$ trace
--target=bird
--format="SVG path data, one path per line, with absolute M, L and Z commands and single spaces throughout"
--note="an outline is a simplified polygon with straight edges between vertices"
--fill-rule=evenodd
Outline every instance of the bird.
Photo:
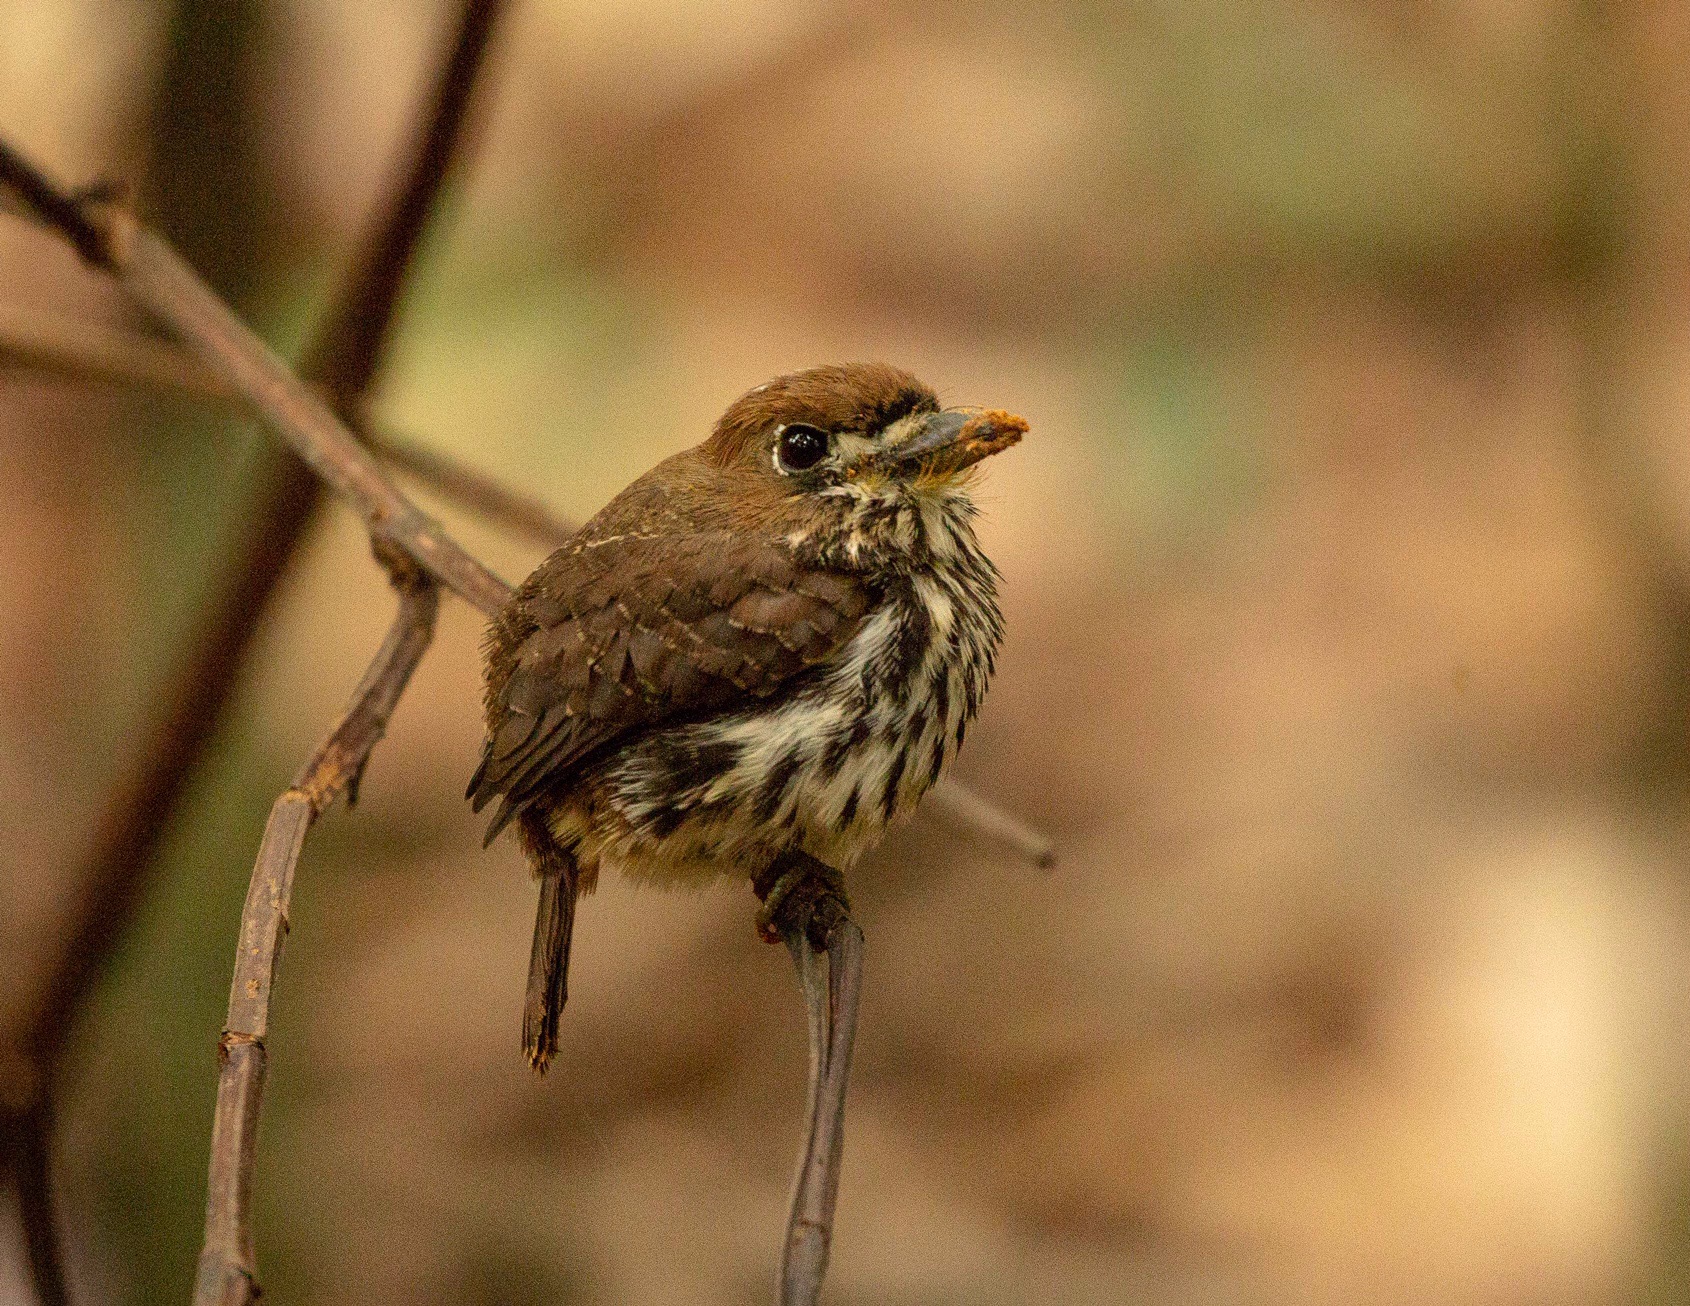
M 813 367 L 759 384 L 730 405 L 703 442 L 665 459 L 617 495 L 529 576 L 491 622 L 484 645 L 486 744 L 466 794 L 477 813 L 496 800 L 485 843 L 512 826 L 541 887 L 523 1016 L 523 1051 L 542 1073 L 557 1051 L 576 904 L 607 867 L 650 885 L 693 885 L 745 873 L 764 900 L 758 926 L 771 942 L 793 927 L 822 949 L 848 906 L 842 876 L 938 779 L 961 747 L 992 677 L 1004 629 L 996 594 L 999 574 L 977 541 L 972 486 L 982 460 L 1019 442 L 1029 423 L 1001 409 L 943 408 L 935 392 L 906 371 L 878 362 Z

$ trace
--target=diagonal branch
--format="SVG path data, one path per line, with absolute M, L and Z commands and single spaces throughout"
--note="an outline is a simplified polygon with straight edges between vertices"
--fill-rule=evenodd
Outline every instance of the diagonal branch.
M 194 400 L 243 407 L 244 396 L 173 343 L 123 328 L 0 304 L 0 377 L 8 367 L 39 376 L 146 389 Z M 352 429 L 382 462 L 449 501 L 550 551 L 563 543 L 575 528 L 538 498 L 520 492 L 473 468 L 410 438 L 380 428 L 361 416 Z
M 399 596 L 399 610 L 382 647 L 371 662 L 346 714 L 272 808 L 259 850 L 243 912 L 226 1024 L 220 1040 L 220 1066 L 208 1180 L 206 1237 L 193 1292 L 196 1306 L 252 1302 L 259 1295 L 250 1218 L 257 1130 L 266 1072 L 270 1001 L 282 943 L 286 935 L 294 876 L 306 835 L 318 816 L 342 794 L 353 802 L 361 772 L 432 637 L 438 602 L 437 584 L 405 560 L 384 558 Z
M 499 19 L 507 7 L 506 0 L 462 0 L 457 25 L 434 77 L 419 131 L 403 156 L 407 159 L 386 204 L 369 225 L 366 238 L 334 310 L 308 350 L 301 370 L 340 400 L 363 394 L 374 380 L 384 359 L 408 272 L 414 262 L 427 222 L 468 134 L 473 93 Z
M 107 269 L 137 302 L 150 311 L 220 378 L 243 395 L 271 429 L 336 493 L 357 509 L 373 539 L 399 550 L 446 587 L 488 615 L 496 613 L 510 593 L 509 587 L 464 550 L 388 479 L 375 460 L 314 389 L 304 382 L 204 284 L 168 244 L 123 211 L 102 203 L 77 207 L 102 235 L 96 264 Z M 38 219 L 51 223 L 59 209 L 37 206 L 30 198 L 42 190 L 71 202 L 11 146 L 0 140 L 0 184 L 11 185 Z M 16 185 L 19 177 L 31 179 L 28 188 Z

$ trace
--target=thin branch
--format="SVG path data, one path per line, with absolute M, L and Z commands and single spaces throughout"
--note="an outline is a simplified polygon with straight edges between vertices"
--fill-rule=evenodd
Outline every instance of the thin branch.
M 227 700 L 265 603 L 322 495 L 321 481 L 296 457 L 270 458 L 255 500 L 242 515 L 250 525 L 175 675 L 156 696 L 166 704 L 137 754 L 142 764 L 118 785 L 83 871 L 67 937 L 73 941 L 51 973 L 25 1042 L 33 1097 L 16 1131 L 0 1120 L 0 1135 L 16 1135 L 16 1148 L 0 1144 L 0 1161 L 16 1175 L 35 1278 L 44 1302 L 63 1299 L 48 1164 L 53 1087 L 66 1038 L 89 986 L 132 917 L 160 839 Z M 458 33 L 441 73 L 419 142 L 392 207 L 374 224 L 359 271 L 324 326 L 310 357 L 329 361 L 311 376 L 345 412 L 355 408 L 377 369 L 424 220 L 456 154 L 472 85 L 503 0 L 466 0 Z M 67 195 L 16 151 L 0 141 L 0 210 L 35 218 L 61 233 L 95 266 L 114 273 L 113 221 L 86 196 Z M 96 356 L 89 371 L 126 373 L 132 383 L 181 386 L 189 363 L 188 385 L 211 397 L 234 390 L 227 378 L 195 364 L 172 342 L 129 336 Z M 84 330 L 43 334 L 21 342 L 33 362 L 50 365 L 88 349 L 88 332 Z
M 198 400 L 237 403 L 240 397 L 222 379 L 198 364 L 171 341 L 145 336 L 136 331 L 0 303 L 0 374 L 9 367 L 79 382 L 93 381 L 156 390 Z
M 19 1053 L 29 1079 L 27 1104 L 13 1122 L 0 1122 L 0 1141 L 10 1132 L 17 1142 L 13 1158 L 0 1157 L 0 1167 L 13 1169 L 34 1284 L 42 1303 L 66 1301 L 51 1175 L 53 1105 L 64 1051 L 88 992 L 134 915 L 169 820 L 228 698 L 265 601 L 305 525 L 318 483 L 290 456 L 278 465 L 259 469 L 257 491 L 243 513 L 250 526 L 232 547 L 232 564 L 216 583 L 175 673 L 149 696 L 163 706 L 132 755 L 133 763 L 114 786 L 81 864 L 66 873 L 74 892 L 61 949 L 27 1021 Z
M 448 500 L 492 523 L 509 529 L 549 551 L 559 548 L 574 532 L 576 526 L 556 513 L 542 500 L 510 488 L 489 475 L 421 443 L 361 424 L 358 428 L 369 448 L 388 464 Z
M 250 1215 L 257 1130 L 266 1071 L 270 1002 L 283 940 L 286 934 L 294 875 L 308 831 L 320 814 L 342 794 L 354 800 L 361 772 L 432 637 L 439 596 L 435 581 L 390 556 L 388 560 L 400 607 L 382 647 L 371 662 L 346 714 L 273 806 L 258 853 L 243 913 L 226 1023 L 220 1041 L 220 1071 L 210 1155 L 206 1232 L 194 1293 L 195 1306 L 251 1302 L 258 1296 Z
M 51 1172 L 51 1142 L 53 1134 L 53 1100 L 46 1092 L 37 1092 L 28 1108 L 18 1114 L 8 1127 L 14 1131 L 16 1181 L 27 1256 L 39 1306 L 70 1306 Z
M 1056 864 L 1055 846 L 1048 836 L 955 779 L 947 779 L 929 792 L 921 810 L 938 813 L 969 830 L 990 844 L 997 844 L 1029 861 L 1035 868 L 1048 869 Z
M 449 589 L 491 617 L 510 595 L 510 588 L 462 548 L 390 482 L 372 456 L 320 398 L 204 284 L 169 245 L 121 210 L 102 205 L 91 208 L 103 237 L 100 260 L 128 293 L 174 332 L 195 355 L 229 385 L 244 394 L 265 421 L 331 490 L 350 502 L 361 515 L 372 538 L 398 549 Z M 43 175 L 8 145 L 0 141 L 0 181 L 22 172 L 52 190 Z M 46 222 L 58 211 L 32 205 L 32 212 Z
M 818 954 L 802 930 L 782 936 L 792 957 L 806 1005 L 810 1053 L 805 1132 L 780 1259 L 777 1298 L 779 1306 L 815 1306 L 828 1264 L 840 1176 L 846 1094 L 858 1017 L 862 975 L 863 935 L 849 916 L 835 930 L 826 954 Z

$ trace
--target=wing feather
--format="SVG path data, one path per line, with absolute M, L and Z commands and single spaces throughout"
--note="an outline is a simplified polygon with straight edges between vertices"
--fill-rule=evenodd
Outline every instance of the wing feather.
M 629 534 L 595 540 L 587 534 L 549 559 L 521 589 L 502 618 L 489 665 L 487 745 L 468 792 L 477 812 L 497 797 L 503 799 L 486 836 L 490 839 L 542 793 L 560 783 L 589 755 L 667 721 L 727 707 L 746 696 L 763 697 L 836 651 L 855 633 L 876 598 L 867 581 L 847 573 L 803 566 L 781 541 L 748 545 L 727 531 L 677 535 Z

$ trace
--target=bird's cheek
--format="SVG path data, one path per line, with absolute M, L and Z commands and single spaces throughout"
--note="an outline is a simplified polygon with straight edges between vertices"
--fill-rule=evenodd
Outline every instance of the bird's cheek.
M 869 465 L 860 465 L 846 468 L 844 472 L 845 483 L 857 496 L 867 499 L 875 498 L 885 493 L 891 486 L 890 478 L 883 470 Z
M 978 464 L 971 463 L 960 467 L 948 467 L 937 465 L 925 466 L 910 482 L 910 492 L 917 501 L 923 503 L 940 503 L 953 497 L 957 492 L 965 490 L 978 478 Z

